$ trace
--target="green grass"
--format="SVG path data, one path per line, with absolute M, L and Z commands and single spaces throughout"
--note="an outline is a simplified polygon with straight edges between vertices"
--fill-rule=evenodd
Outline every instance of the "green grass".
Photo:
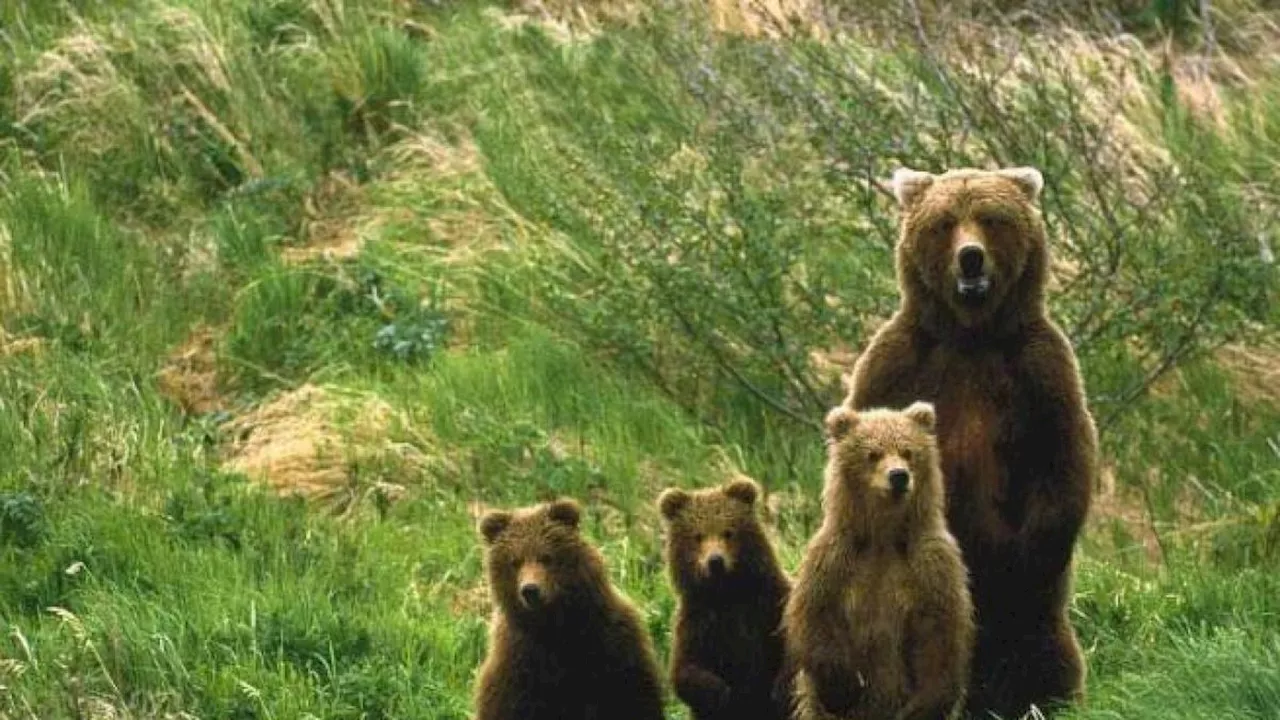
M 586 504 L 586 533 L 604 549 L 612 577 L 639 605 L 665 659 L 672 612 L 653 501 L 665 485 L 705 485 L 740 470 L 780 495 L 776 521 L 783 559 L 793 569 L 816 522 L 823 447 L 812 425 L 841 394 L 838 376 L 818 360 L 862 347 L 868 328 L 897 304 L 892 270 L 893 206 L 873 182 L 896 167 L 1032 163 L 1043 168 L 1055 254 L 1073 266 L 1050 300 L 1076 343 L 1116 487 L 1081 546 L 1073 613 L 1091 664 L 1085 718 L 1274 718 L 1280 703 L 1280 394 L 1254 386 L 1269 366 L 1218 360 L 1213 348 L 1233 341 L 1264 354 L 1279 322 L 1276 267 L 1259 261 L 1259 236 L 1275 241 L 1280 83 L 1261 73 L 1249 89 L 1222 82 L 1220 125 L 1176 98 L 1155 54 L 1114 55 L 1104 72 L 1089 60 L 1111 46 L 1045 41 L 1024 46 L 1018 71 L 991 87 L 996 60 L 960 64 L 958 47 L 915 45 L 913 32 L 833 43 L 718 36 L 695 11 L 671 4 L 637 27 L 610 23 L 570 40 L 491 5 L 338 0 L 38 2 L 0 4 L 0 702 L 0 718 L 466 718 L 488 618 L 472 504 L 516 506 L 569 493 Z M 306 385 L 321 387 L 352 444 L 327 503 L 284 497 L 225 463 L 263 407 Z M 200 327 L 212 328 L 218 404 L 190 415 L 163 388 L 168 357 Z M 299 251 L 334 238 L 359 241 L 357 253 L 297 260 Z M 371 433 L 359 418 L 371 401 L 390 419 Z M 1231 5 L 1261 34 L 1266 10 Z M 1127 105 L 1107 105 L 1123 78 Z

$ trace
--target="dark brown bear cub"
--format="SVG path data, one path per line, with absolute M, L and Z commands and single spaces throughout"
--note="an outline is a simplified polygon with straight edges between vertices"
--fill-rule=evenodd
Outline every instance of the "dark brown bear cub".
M 784 648 L 780 625 L 789 584 L 755 511 L 760 489 L 752 480 L 737 480 L 715 488 L 693 491 L 669 488 L 659 496 L 658 505 L 667 528 L 667 557 L 671 581 L 679 597 L 669 674 L 677 696 L 691 709 L 695 720 L 784 720 L 790 716 L 789 685 L 782 676 Z
M 984 719 L 991 710 L 1007 718 L 1019 718 L 1034 704 L 1043 710 L 1084 696 L 1085 663 L 1068 615 L 1073 551 L 1087 513 L 1097 472 L 1097 439 L 1071 344 L 1046 312 L 1044 295 L 1049 262 L 1045 226 L 1036 205 L 1044 180 L 1034 167 L 989 171 L 962 169 L 936 175 L 901 168 L 894 176 L 894 188 L 901 207 L 901 234 L 896 250 L 901 303 L 897 313 L 874 336 L 854 367 L 851 395 L 844 403 L 852 408 L 900 407 L 920 399 L 934 403 L 948 502 L 948 525 L 961 547 L 971 576 L 978 626 L 968 710 Z
M 944 492 L 934 434 L 935 411 L 926 403 L 915 403 L 902 412 L 880 409 L 858 413 L 841 406 L 827 414 L 828 459 L 822 496 L 823 524 L 809 543 L 785 612 L 789 664 L 795 669 L 796 720 L 866 719 L 937 720 L 956 716 L 963 703 L 974 631 L 967 576 L 958 545 L 945 527 Z
M 479 522 L 479 531 L 486 546 L 486 566 L 495 608 L 491 622 L 488 654 L 480 670 L 475 690 L 476 720 L 663 720 L 661 677 L 650 640 L 635 608 L 615 591 L 609 581 L 601 555 L 578 533 L 580 507 L 570 498 L 513 511 L 490 511 Z

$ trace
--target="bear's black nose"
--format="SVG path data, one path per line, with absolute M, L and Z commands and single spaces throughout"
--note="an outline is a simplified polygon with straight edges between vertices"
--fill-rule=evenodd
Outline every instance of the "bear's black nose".
M 894 494 L 899 495 L 905 493 L 908 488 L 910 480 L 910 474 L 908 470 L 899 468 L 888 471 L 888 480 L 890 487 Z
M 520 589 L 520 594 L 521 598 L 526 605 L 531 607 L 535 607 L 541 602 L 541 594 L 540 589 L 536 584 L 530 583 L 526 583 Z
M 707 562 L 708 570 L 711 575 L 716 576 L 723 574 L 726 569 L 726 565 L 724 557 L 719 554 L 714 554 L 709 557 Z
M 976 278 L 982 274 L 985 261 L 985 254 L 981 246 L 974 244 L 967 244 L 960 249 L 958 255 L 958 262 L 961 274 L 964 278 Z

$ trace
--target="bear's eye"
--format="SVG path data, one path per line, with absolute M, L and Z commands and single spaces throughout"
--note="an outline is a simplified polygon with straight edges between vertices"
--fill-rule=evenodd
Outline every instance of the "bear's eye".
M 726 530 L 723 534 L 723 538 L 727 541 L 731 541 L 734 536 L 734 532 L 731 530 Z
M 909 462 L 912 460 L 912 451 L 908 449 L 905 449 L 900 452 L 901 457 L 904 461 Z
M 538 555 L 537 560 L 540 564 L 545 565 L 549 565 L 552 561 L 552 556 L 548 553 L 543 553 Z
M 978 222 L 989 232 L 997 231 L 1006 226 L 1007 220 L 1001 216 L 988 214 L 984 214 L 977 218 Z
M 879 450 L 868 450 L 867 453 L 867 458 L 869 462 L 876 462 L 880 461 L 883 457 L 883 453 Z
M 695 536 L 695 540 L 698 542 L 702 542 L 706 536 L 702 533 L 697 533 Z

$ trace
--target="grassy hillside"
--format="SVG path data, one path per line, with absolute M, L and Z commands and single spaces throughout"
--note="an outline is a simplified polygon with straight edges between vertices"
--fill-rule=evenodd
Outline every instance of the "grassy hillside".
M 0 667 L 2 718 L 467 718 L 489 610 L 473 521 L 480 510 L 570 494 L 587 504 L 586 532 L 603 547 L 613 579 L 642 607 L 664 659 L 672 611 L 653 500 L 665 485 L 704 485 L 741 473 L 761 480 L 788 569 L 817 523 L 822 447 L 815 428 L 867 336 L 897 305 L 891 250 L 897 220 L 883 182 L 896 166 L 1032 164 L 1042 169 L 1055 262 L 1051 308 L 1076 343 L 1106 452 L 1106 471 L 1078 562 L 1074 616 L 1090 659 L 1089 702 L 1074 718 L 1274 718 L 1280 711 L 1280 280 L 1274 258 L 1280 214 L 1280 16 L 1265 2 L 1177 3 L 1066 3 L 1067 15 L 1045 16 L 1045 3 L 883 4 L 786 25 L 732 3 L 597 4 L 590 13 L 553 1 L 545 14 L 497 4 L 329 0 L 18 0 L 0 3 Z

